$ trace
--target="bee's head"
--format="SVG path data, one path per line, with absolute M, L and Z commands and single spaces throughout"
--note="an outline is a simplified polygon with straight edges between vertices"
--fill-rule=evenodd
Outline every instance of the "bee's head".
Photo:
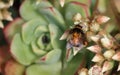
M 76 33 L 79 34 L 84 34 L 83 30 L 82 32 L 82 27 L 80 25 L 76 25 L 73 29 L 70 30 L 70 34 Z

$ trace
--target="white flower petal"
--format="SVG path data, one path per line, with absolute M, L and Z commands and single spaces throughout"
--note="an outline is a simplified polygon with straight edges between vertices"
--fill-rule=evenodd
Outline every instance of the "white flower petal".
M 105 61 L 103 65 L 102 70 L 103 73 L 107 71 L 112 69 L 114 65 L 114 62 L 112 61 Z
M 60 0 L 60 4 L 62 8 L 63 7 L 65 3 L 65 0 Z
M 110 18 L 106 16 L 101 16 L 101 15 L 97 17 L 97 22 L 100 24 L 107 22 L 109 19 L 110 21 Z
M 101 49 L 102 50 L 100 46 L 98 45 L 92 45 L 94 46 L 87 47 L 87 49 L 95 53 L 101 53 Z

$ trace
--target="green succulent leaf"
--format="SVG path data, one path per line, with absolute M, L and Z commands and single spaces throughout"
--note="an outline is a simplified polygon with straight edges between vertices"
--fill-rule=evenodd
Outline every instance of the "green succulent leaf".
M 11 52 L 14 58 L 19 62 L 24 65 L 29 65 L 35 60 L 36 56 L 36 55 L 32 53 L 32 49 L 27 45 L 24 43 L 23 42 L 21 38 L 20 34 L 16 34 L 13 39 L 12 41 L 11 48 Z
M 63 74 L 61 75 L 74 75 L 77 70 L 81 64 L 81 66 L 84 66 L 83 63 L 84 62 L 85 65 L 85 62 L 84 61 L 87 61 L 84 59 L 85 57 L 84 53 L 78 53 L 77 55 L 73 57 L 71 61 L 68 62 L 63 70 Z M 79 60 L 78 61 L 78 59 L 79 59 Z M 64 62 L 64 64 L 65 64 L 65 63 Z
M 90 0 L 66 0 L 66 4 L 68 2 L 76 1 L 82 3 L 83 3 L 89 6 L 90 4 Z
M 31 66 L 27 68 L 26 73 L 26 75 L 61 75 L 61 66 L 62 66 L 61 62 L 58 62 L 50 65 L 46 64 L 39 64 L 31 65 Z
M 10 42 L 11 42 L 15 34 L 20 32 L 21 31 L 22 25 L 24 22 L 25 21 L 20 18 L 18 18 L 16 19 L 11 23 L 7 25 L 9 26 L 6 26 L 4 30 L 5 36 L 10 44 Z
M 34 40 L 31 44 L 33 53 L 34 53 L 39 56 L 42 56 L 46 54 L 47 52 L 46 51 L 41 49 L 37 46 L 35 41 Z
M 35 38 L 34 33 L 37 27 L 39 27 L 41 25 L 47 25 L 47 22 L 43 19 L 34 19 L 30 21 L 29 21 L 23 25 L 22 30 L 22 37 L 24 42 L 28 44 L 30 44 L 33 39 Z
M 64 42 L 58 39 L 61 37 L 63 31 L 57 26 L 53 24 L 49 24 L 50 35 L 51 39 L 51 43 L 54 49 L 55 47 L 56 49 L 59 48 L 64 48 L 65 46 Z
M 51 5 L 49 4 L 50 3 L 46 1 L 42 1 L 37 5 L 36 9 L 37 7 L 37 9 L 40 13 L 41 14 L 47 19 L 49 23 L 58 25 L 61 29 L 65 29 L 67 27 L 64 21 L 63 17 L 58 10 Z M 48 3 L 49 5 L 47 5 Z
M 37 18 L 41 18 L 42 16 L 40 13 L 39 14 L 35 8 L 35 4 L 31 2 L 33 1 L 29 0 L 25 0 L 23 4 L 21 5 L 20 10 L 20 14 L 23 19 L 28 21 L 29 20 Z
M 60 60 L 61 54 L 61 50 L 59 49 L 55 49 L 51 51 L 50 51 L 46 56 L 45 62 L 48 63 L 54 63 Z

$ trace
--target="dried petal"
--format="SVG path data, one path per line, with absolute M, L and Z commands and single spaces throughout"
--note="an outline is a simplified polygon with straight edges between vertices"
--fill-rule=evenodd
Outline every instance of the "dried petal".
M 4 3 L 5 2 L 0 1 L 0 9 L 7 8 L 9 7 L 9 5 Z
M 115 50 L 108 50 L 104 53 L 104 57 L 109 60 L 113 58 L 111 57 L 115 54 Z
M 104 57 L 100 54 L 96 54 L 93 58 L 92 60 L 93 62 L 102 63 L 104 61 Z
M 97 23 L 96 22 L 92 23 L 92 25 L 90 26 L 90 30 L 94 32 L 96 32 L 100 30 L 100 25 Z
M 62 8 L 63 7 L 65 3 L 65 0 L 60 0 L 60 4 Z
M 0 1 L 0 9 L 7 8 L 8 8 L 13 5 L 14 0 L 9 0 L 9 2 L 7 3 L 2 2 L 4 1 Z
M 78 73 L 78 75 L 88 75 L 88 69 L 84 68 L 82 68 Z
M 73 18 L 74 24 L 78 24 L 81 20 L 82 17 L 80 13 L 76 13 L 78 14 L 75 14 Z
M 13 20 L 11 16 L 11 13 L 6 10 L 8 9 L 4 9 L 2 12 L 3 18 L 9 21 L 12 21 Z
M 14 0 L 10 0 L 9 2 L 10 6 L 12 6 L 14 2 Z
M 102 15 L 98 16 L 96 20 L 97 22 L 97 23 L 101 24 L 107 22 L 109 19 L 110 21 L 110 18 L 106 16 L 100 16 Z
M 100 35 L 93 35 L 95 36 L 91 36 L 91 40 L 97 43 L 98 43 L 101 37 Z
M 105 61 L 102 68 L 102 72 L 105 72 L 112 69 L 114 65 L 114 62 L 112 61 Z
M 113 40 L 108 38 L 105 34 L 104 36 L 105 37 L 101 39 L 101 42 L 104 47 L 108 49 L 111 49 L 113 46 Z
M 87 47 L 87 49 L 95 53 L 101 53 L 101 49 L 102 50 L 100 46 L 99 45 L 95 45 L 93 46 Z
M 103 75 L 102 70 L 102 68 L 100 66 L 96 65 L 94 65 L 94 66 L 90 68 L 88 74 L 91 75 Z
M 120 61 L 120 52 L 117 52 L 112 58 L 113 60 Z

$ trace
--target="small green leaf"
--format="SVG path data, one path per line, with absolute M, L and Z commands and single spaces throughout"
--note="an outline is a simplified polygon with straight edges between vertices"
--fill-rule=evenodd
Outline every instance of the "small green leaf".
M 49 3 L 47 1 L 43 1 L 37 6 L 37 10 L 47 19 L 50 23 L 58 25 L 61 29 L 65 29 L 67 27 L 64 21 L 63 17 L 57 9 L 56 9 L 51 5 L 48 6 L 47 4 Z M 43 6 L 43 4 L 44 4 L 44 5 Z
M 40 25 L 40 26 L 36 28 L 35 32 L 35 36 L 38 37 L 42 34 L 46 32 L 49 32 L 48 25 Z
M 26 73 L 26 75 L 61 75 L 61 69 L 62 65 L 61 62 L 56 62 L 58 63 L 50 64 L 39 64 L 31 65 L 31 66 L 27 68 Z
M 31 20 L 24 24 L 22 28 L 22 37 L 23 41 L 27 44 L 31 44 L 29 43 L 34 39 L 35 35 L 34 33 L 37 27 L 41 26 L 42 25 L 47 25 L 47 23 L 44 19 L 40 18 L 42 19 L 37 19 Z
M 85 59 L 85 55 L 82 53 L 78 53 L 77 55 L 73 57 L 71 61 L 66 64 L 68 65 L 66 65 L 64 70 L 63 68 L 63 74 L 61 75 L 74 75 L 78 68 L 79 68 L 79 67 L 81 63 L 83 67 L 84 66 L 83 63 L 83 61 L 87 61 Z M 64 62 L 64 64 L 65 64 L 65 63 Z
M 43 50 L 47 48 L 45 47 L 50 44 L 50 35 L 48 33 L 44 33 L 38 38 L 37 43 L 41 50 L 42 48 Z
M 41 18 L 42 17 L 41 14 L 36 11 L 34 3 L 33 3 L 29 0 L 25 0 L 23 4 L 21 5 L 20 10 L 20 14 L 22 18 L 28 21 L 29 20 L 37 18 Z
M 39 56 L 44 56 L 42 55 L 46 54 L 46 51 L 39 48 L 37 46 L 35 42 L 32 42 L 31 46 L 32 46 L 33 53 L 34 53 Z
M 35 62 L 35 63 L 39 63 L 52 64 L 57 62 L 61 60 L 61 53 L 62 53 L 61 49 L 53 49 L 46 54 L 47 55 L 42 56 L 42 58 L 38 58 Z
M 23 42 L 21 38 L 20 34 L 16 34 L 14 37 L 11 45 L 11 49 L 10 49 L 13 56 L 17 61 L 24 65 L 30 65 L 35 59 L 36 57 L 37 56 L 32 53 L 32 49 L 27 45 L 24 43 Z
M 90 5 L 90 0 L 66 0 L 66 4 L 68 2 L 75 1 L 83 3 L 87 5 Z
M 64 42 L 58 39 L 61 37 L 63 31 L 62 30 L 61 31 L 59 27 L 53 24 L 49 24 L 50 35 L 51 39 L 51 43 L 53 47 L 53 48 L 57 49 L 55 48 L 64 48 L 65 46 Z
M 60 60 L 61 54 L 61 50 L 59 49 L 55 49 L 51 51 L 46 55 L 45 62 L 48 63 L 55 63 Z

